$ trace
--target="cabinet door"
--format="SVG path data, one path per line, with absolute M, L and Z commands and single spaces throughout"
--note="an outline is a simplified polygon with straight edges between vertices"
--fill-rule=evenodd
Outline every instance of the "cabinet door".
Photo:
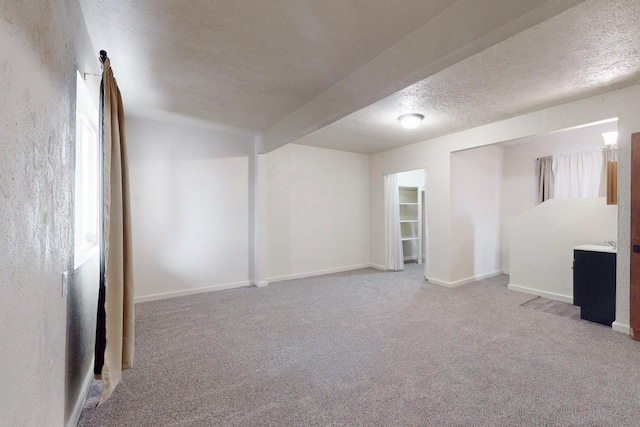
M 616 254 L 608 253 L 576 250 L 574 254 L 574 304 L 581 306 L 581 318 L 587 320 L 610 326 L 615 319 L 616 287 L 615 283 L 616 277 Z

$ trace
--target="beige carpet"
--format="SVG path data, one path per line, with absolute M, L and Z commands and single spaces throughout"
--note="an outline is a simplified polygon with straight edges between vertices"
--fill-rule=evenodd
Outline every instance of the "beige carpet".
M 405 272 L 379 272 L 371 269 L 273 284 L 265 288 L 245 288 L 139 304 L 137 308 L 135 368 L 124 373 L 123 380 L 105 406 L 83 410 L 80 426 L 634 426 L 639 425 L 636 409 L 640 403 L 640 342 L 596 324 L 568 319 L 519 306 L 535 297 L 507 290 L 500 282 L 480 281 L 451 290 L 421 281 L 421 266 L 409 264 Z

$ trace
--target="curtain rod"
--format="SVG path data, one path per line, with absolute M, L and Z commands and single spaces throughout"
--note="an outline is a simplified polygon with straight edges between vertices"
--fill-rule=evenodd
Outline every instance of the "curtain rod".
M 591 150 L 586 150 L 577 152 L 561 153 L 558 155 L 562 156 L 566 156 L 570 155 L 588 153 L 601 151 L 600 149 L 593 149 Z M 616 145 L 614 146 L 608 146 L 603 148 L 602 151 L 606 150 L 617 150 L 618 146 Z M 555 155 L 548 155 L 550 156 L 545 156 L 535 159 L 539 160 L 546 157 L 552 157 Z
M 107 57 L 107 52 L 104 50 L 100 50 L 99 55 L 99 60 L 101 64 L 102 65 Z M 85 81 L 88 75 L 89 76 L 93 76 L 91 77 L 101 78 L 103 74 L 86 73 L 86 72 L 82 74 Z

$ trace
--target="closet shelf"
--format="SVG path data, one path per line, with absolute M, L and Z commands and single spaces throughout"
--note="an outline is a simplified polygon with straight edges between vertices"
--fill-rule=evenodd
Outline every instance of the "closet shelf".
M 403 257 L 405 261 L 411 259 L 416 260 L 421 264 L 422 254 L 422 244 L 423 246 L 422 235 L 423 231 L 422 226 L 422 191 L 420 187 L 414 187 L 398 186 L 399 219 L 401 231 L 401 240 L 403 244 Z

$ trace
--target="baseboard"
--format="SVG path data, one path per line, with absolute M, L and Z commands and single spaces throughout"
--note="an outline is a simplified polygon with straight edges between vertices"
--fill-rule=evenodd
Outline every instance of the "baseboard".
M 72 412 L 70 416 L 66 421 L 66 427 L 75 427 L 78 423 L 94 376 L 94 363 L 92 360 L 90 367 L 87 372 L 84 379 L 81 387 L 81 391 L 75 404 Z
M 431 277 L 426 280 L 429 282 L 441 286 L 447 287 L 448 288 L 452 288 L 475 282 L 481 280 L 497 276 L 503 274 L 503 270 L 499 270 L 494 272 L 468 278 L 459 280 L 452 282 L 444 281 L 437 279 Z
M 512 284 L 508 284 L 508 289 L 511 290 L 529 294 L 543 297 L 549 299 L 568 303 L 573 304 L 573 296 L 571 296 L 549 292 L 537 289 L 529 288 Z
M 503 269 L 502 272 L 502 274 L 510 275 L 510 270 L 506 269 Z
M 143 296 L 134 297 L 134 303 L 138 303 L 184 296 L 215 291 L 250 286 L 250 282 L 248 281 L 241 282 L 215 285 L 201 288 L 194 288 L 185 290 L 168 292 Z
M 267 281 L 260 281 L 256 283 L 253 283 L 254 286 L 259 287 L 265 287 L 269 285 L 269 282 Z
M 504 273 L 503 272 L 502 270 L 498 270 L 493 272 L 484 274 L 463 279 L 457 281 L 451 282 L 451 287 L 455 287 L 460 286 L 471 283 L 476 281 L 483 280 L 489 278 L 495 277 Z
M 290 275 L 273 277 L 268 279 L 269 283 L 277 282 L 287 280 L 305 278 L 323 275 L 355 270 L 359 269 L 368 268 L 372 265 L 369 264 L 361 264 L 357 265 L 332 269 L 314 271 L 305 273 L 294 274 Z
M 623 333 L 627 335 L 630 335 L 630 325 L 618 322 L 619 321 L 614 321 L 612 325 L 612 329 L 615 331 Z
M 445 281 L 437 279 L 432 277 L 428 277 L 427 280 L 427 282 L 437 285 L 449 288 L 454 287 L 452 286 L 451 286 L 450 282 Z
M 369 267 L 374 269 L 386 271 L 387 269 L 386 267 L 381 265 L 375 264 L 369 264 Z

